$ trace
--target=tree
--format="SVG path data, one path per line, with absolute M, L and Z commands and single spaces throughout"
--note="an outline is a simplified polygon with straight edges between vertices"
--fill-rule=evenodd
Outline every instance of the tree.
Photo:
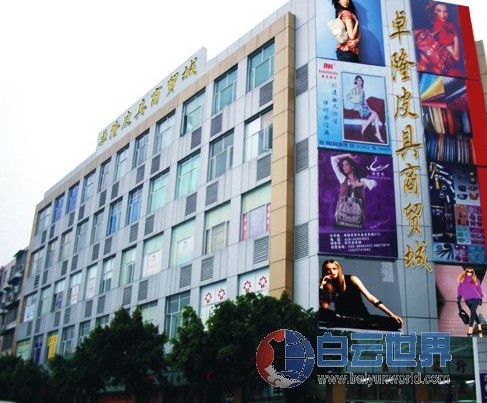
M 203 401 L 208 401 L 209 395 L 214 399 L 225 390 L 225 385 L 232 389 L 253 385 L 265 385 L 256 370 L 255 357 L 258 344 L 269 333 L 281 328 L 297 330 L 311 340 L 315 340 L 318 330 L 316 314 L 293 303 L 285 293 L 278 299 L 258 294 L 246 294 L 235 301 L 227 300 L 219 304 L 208 321 L 206 331 L 200 320 L 191 308 L 187 308 L 183 311 L 182 324 L 178 330 L 171 355 L 171 363 L 182 371 L 191 384 L 198 385 L 204 394 Z M 276 349 L 276 355 L 283 354 Z
M 51 373 L 57 380 L 50 383 L 54 387 L 58 399 L 70 394 L 92 396 L 107 386 L 123 386 L 128 394 L 135 395 L 136 400 L 141 400 L 155 389 L 162 378 L 162 371 L 164 367 L 164 345 L 167 340 L 165 334 L 159 334 L 157 327 L 150 323 L 144 323 L 140 308 L 136 309 L 131 316 L 127 310 L 122 308 L 115 312 L 115 317 L 109 325 L 104 327 L 98 326 L 88 335 L 70 358 L 57 357 L 50 362 Z
M 47 378 L 45 373 L 34 363 L 30 360 L 26 361 L 19 357 L 9 355 L 0 357 L 0 400 L 11 400 L 20 403 L 42 402 L 42 394 L 41 392 L 45 386 Z

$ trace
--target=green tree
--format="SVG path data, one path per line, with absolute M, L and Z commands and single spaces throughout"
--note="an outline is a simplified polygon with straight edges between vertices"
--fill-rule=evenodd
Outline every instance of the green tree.
M 11 400 L 20 403 L 42 402 L 43 391 L 47 381 L 47 375 L 34 363 L 30 360 L 26 361 L 19 357 L 9 355 L 0 357 L 0 400 Z
M 165 334 L 159 334 L 158 329 L 155 325 L 143 322 L 141 311 L 138 307 L 131 316 L 126 309 L 122 308 L 115 312 L 115 316 L 108 326 L 98 326 L 85 338 L 71 358 L 57 357 L 50 362 L 51 378 L 51 386 L 59 402 L 63 401 L 63 397 L 71 395 L 92 397 L 99 391 L 104 390 L 106 386 L 123 386 L 128 394 L 135 395 L 137 401 L 143 400 L 155 390 L 161 382 L 162 372 L 164 368 L 164 345 L 167 340 Z
M 293 303 L 287 295 L 283 294 L 280 299 L 258 294 L 246 294 L 235 301 L 227 300 L 219 304 L 208 321 L 206 329 L 191 308 L 187 308 L 183 311 L 182 324 L 178 330 L 171 354 L 171 363 L 183 372 L 190 384 L 197 385 L 202 394 L 202 401 L 213 401 L 227 390 L 245 390 L 247 386 L 265 384 L 257 373 L 255 361 L 256 350 L 259 343 L 270 332 L 283 328 L 296 330 L 313 341 L 318 333 L 316 314 Z M 284 356 L 278 345 L 276 349 L 277 361 Z M 298 396 L 292 401 L 299 401 L 302 396 Z M 287 394 L 292 397 L 292 391 Z

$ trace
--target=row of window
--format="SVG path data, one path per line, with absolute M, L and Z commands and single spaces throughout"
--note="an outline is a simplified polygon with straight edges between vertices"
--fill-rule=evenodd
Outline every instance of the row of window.
M 248 90 L 259 86 L 273 76 L 274 64 L 274 45 L 271 41 L 249 57 L 248 68 Z M 235 101 L 237 81 L 237 67 L 234 67 L 216 80 L 214 85 L 213 108 L 213 114 L 219 113 L 224 107 Z M 270 125 L 265 122 L 255 121 L 246 133 L 245 161 L 253 158 L 265 150 L 270 148 L 272 136 L 263 130 Z M 204 90 L 186 101 L 183 105 L 181 135 L 191 132 L 201 125 L 203 116 Z M 175 122 L 175 113 L 173 112 L 158 122 L 156 132 L 153 149 L 153 155 L 157 154 L 173 141 Z M 51 218 L 51 208 L 45 208 L 38 215 L 35 234 L 42 232 L 51 224 L 60 219 L 63 213 L 64 194 L 55 199 Z M 144 132 L 135 140 L 132 164 L 133 169 L 143 164 L 147 157 L 148 141 L 148 132 Z M 129 145 L 117 152 L 116 157 L 114 175 L 114 181 L 119 180 L 129 169 Z M 81 194 L 81 204 L 95 194 L 95 171 L 85 177 Z M 79 189 L 79 183 L 69 189 L 66 201 L 65 213 L 68 214 L 75 210 Z M 101 164 L 97 187 L 99 192 L 108 185 L 109 171 L 109 160 Z M 209 174 L 209 179 L 218 176 L 218 167 L 213 166 L 218 163 L 214 161 Z M 225 158 L 220 155 L 219 160 Z M 227 160 L 226 165 L 232 162 Z M 222 147 L 216 144 L 216 148 Z
M 245 133 L 245 161 L 250 160 L 272 149 L 272 110 L 259 116 L 247 123 Z M 210 143 L 208 170 L 208 182 L 222 175 L 233 166 L 234 133 L 229 132 Z M 200 154 L 198 153 L 178 162 L 175 196 L 177 198 L 185 196 L 197 188 L 200 174 Z M 147 211 L 148 215 L 164 205 L 169 201 L 168 185 L 169 181 L 169 170 L 151 180 L 149 201 Z M 48 206 L 38 213 L 36 225 L 36 234 L 42 233 L 52 224 L 58 221 L 62 217 L 65 194 L 55 199 L 53 207 Z M 140 214 L 142 186 L 129 193 L 129 205 L 126 218 L 126 226 L 138 220 Z M 121 226 L 121 199 L 111 205 L 107 232 L 107 236 L 113 233 Z M 95 194 L 95 170 L 84 178 L 81 194 L 80 204 L 84 203 Z M 147 134 L 135 140 L 134 166 L 144 162 Z M 117 153 L 116 159 L 115 180 L 120 178 L 121 172 L 125 173 L 128 151 L 128 146 Z M 79 183 L 68 189 L 65 214 L 73 212 L 76 207 L 79 187 Z M 108 182 L 109 160 L 101 165 L 98 180 L 98 191 L 105 188 Z M 156 145 L 160 143 L 156 136 Z M 144 145 L 140 143 L 145 138 Z
M 52 332 L 47 335 L 47 345 L 44 362 L 53 357 L 58 349 L 60 354 L 64 355 L 73 352 L 75 345 L 79 345 L 91 330 L 91 319 L 79 323 L 77 343 L 75 337 L 75 324 L 62 328 L 60 344 L 58 348 L 58 331 Z M 164 316 L 164 330 L 170 339 L 175 337 L 177 328 L 180 324 L 182 309 L 190 302 L 190 291 L 167 297 Z M 200 288 L 200 316 L 204 324 L 218 303 L 227 299 L 226 281 L 216 283 Z M 267 295 L 269 288 L 269 271 L 267 267 L 240 276 L 238 292 L 241 295 L 250 292 L 257 292 Z M 30 341 L 22 341 L 17 344 L 17 355 L 27 359 L 32 358 L 37 364 L 41 364 L 41 355 L 44 336 L 40 335 L 34 337 L 31 349 Z M 157 325 L 159 315 L 158 300 L 140 305 L 142 313 L 143 320 Z M 35 301 L 25 300 L 29 305 L 25 308 L 23 322 L 32 321 L 34 317 L 29 312 L 35 310 Z M 109 314 L 95 318 L 95 326 L 109 324 Z M 38 311 L 42 312 L 42 295 Z
M 270 212 L 271 188 L 269 183 L 242 195 L 240 222 L 240 241 L 260 236 L 269 232 L 270 228 Z M 141 278 L 149 276 L 162 270 L 163 266 L 162 255 L 164 234 L 159 234 L 144 241 L 142 247 L 142 258 L 137 260 L 137 245 L 122 251 L 119 285 L 122 286 L 133 281 L 135 275 Z M 231 211 L 229 201 L 205 213 L 202 254 L 209 254 L 228 245 Z M 195 257 L 195 218 L 171 228 L 169 265 L 172 267 L 187 264 Z M 62 262 L 68 259 L 72 252 L 71 247 L 73 230 L 62 234 L 58 252 L 58 239 L 53 240 L 48 244 L 44 259 L 44 247 L 32 254 L 29 275 L 38 275 L 42 270 L 46 270 L 57 261 Z M 115 257 L 103 261 L 100 289 L 100 293 L 108 291 L 111 287 Z M 88 232 L 88 219 L 77 226 L 74 253 L 80 251 L 86 244 Z M 100 229 L 100 212 L 94 216 L 91 233 L 91 243 L 95 241 Z M 72 276 L 70 284 L 79 285 L 79 279 Z M 60 290 L 64 290 L 64 279 L 60 281 Z M 136 262 L 141 269 L 135 274 Z M 93 268 L 96 277 L 96 264 Z M 86 285 L 85 290 L 90 289 Z

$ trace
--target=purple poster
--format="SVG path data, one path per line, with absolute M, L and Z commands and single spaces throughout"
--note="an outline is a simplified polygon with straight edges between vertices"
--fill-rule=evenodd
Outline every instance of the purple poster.
M 397 248 L 393 170 L 392 157 L 388 156 L 359 153 L 349 153 L 341 151 L 319 150 L 319 252 L 327 254 L 393 258 L 397 258 Z

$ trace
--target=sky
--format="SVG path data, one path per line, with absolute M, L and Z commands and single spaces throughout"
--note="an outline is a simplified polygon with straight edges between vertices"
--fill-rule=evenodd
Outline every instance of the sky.
M 200 48 L 207 47 L 209 59 L 213 58 L 286 2 L 286 0 L 247 0 L 243 2 L 220 0 L 195 1 L 149 0 L 71 0 L 17 0 L 3 3 L 0 17 L 0 266 L 9 263 L 17 251 L 28 246 L 36 205 L 42 200 L 44 193 L 95 151 L 98 133 Z M 482 19 L 487 10 L 487 0 L 459 0 L 450 2 L 470 6 L 475 38 L 487 40 L 487 26 Z

